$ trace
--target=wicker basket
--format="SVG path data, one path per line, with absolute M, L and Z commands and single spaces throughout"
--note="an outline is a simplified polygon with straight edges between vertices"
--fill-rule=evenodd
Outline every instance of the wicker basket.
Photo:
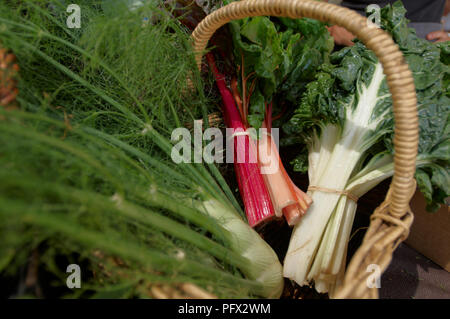
M 409 202 L 416 188 L 414 177 L 419 135 L 416 94 L 413 77 L 398 47 L 387 33 L 369 22 L 366 18 L 351 10 L 331 4 L 312 0 L 244 0 L 238 2 L 234 2 L 210 14 L 197 26 L 192 35 L 197 64 L 200 69 L 203 53 L 209 40 L 216 30 L 230 21 L 249 17 L 267 15 L 294 18 L 306 17 L 339 25 L 345 28 L 357 36 L 366 46 L 374 52 L 383 66 L 393 100 L 393 107 L 395 122 L 395 130 L 394 143 L 395 150 L 394 163 L 394 175 L 386 198 L 371 216 L 371 222 L 362 244 L 354 255 L 348 266 L 342 286 L 338 288 L 335 298 L 378 298 L 378 288 L 368 288 L 367 280 L 372 273 L 367 271 L 369 265 L 376 264 L 384 271 L 392 259 L 393 250 L 408 236 L 410 226 L 413 220 L 413 215 L 409 207 Z

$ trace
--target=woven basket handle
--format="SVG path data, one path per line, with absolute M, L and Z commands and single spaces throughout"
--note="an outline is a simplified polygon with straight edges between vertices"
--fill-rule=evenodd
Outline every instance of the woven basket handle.
M 354 255 L 347 269 L 343 283 L 334 295 L 335 298 L 375 298 L 379 295 L 377 289 L 369 289 L 366 283 L 368 275 L 367 266 L 374 263 L 380 266 L 383 272 L 391 260 L 394 249 L 406 238 L 413 219 L 413 215 L 408 205 L 415 188 L 414 176 L 419 137 L 417 102 L 413 77 L 398 47 L 387 33 L 371 24 L 366 18 L 349 9 L 319 1 L 307 0 L 244 0 L 238 2 L 234 2 L 210 14 L 197 26 L 192 35 L 197 64 L 200 69 L 202 57 L 208 41 L 216 30 L 230 21 L 249 17 L 267 15 L 294 18 L 306 17 L 335 24 L 345 28 L 355 35 L 370 49 L 375 53 L 382 65 L 393 100 L 393 109 L 395 125 L 394 130 L 394 174 L 390 188 L 384 202 L 377 208 L 371 218 L 371 223 L 361 246 Z
M 416 93 L 412 74 L 404 60 L 403 56 L 398 47 L 387 33 L 371 23 L 364 17 L 349 9 L 324 2 L 309 0 L 244 0 L 229 4 L 213 12 L 201 21 L 192 34 L 197 65 L 200 69 L 203 53 L 209 40 L 216 30 L 230 21 L 249 17 L 266 15 L 293 18 L 300 18 L 305 17 L 336 24 L 345 28 L 351 32 L 375 53 L 382 65 L 387 78 L 387 83 L 392 94 L 395 125 L 394 144 L 395 151 L 394 160 L 394 176 L 391 184 L 390 209 L 390 214 L 398 219 L 404 216 L 408 208 L 412 188 L 414 184 L 415 163 L 417 154 L 419 136 Z

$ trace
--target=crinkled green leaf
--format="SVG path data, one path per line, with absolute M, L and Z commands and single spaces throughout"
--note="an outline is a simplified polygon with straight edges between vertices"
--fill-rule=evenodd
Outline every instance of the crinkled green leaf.
M 441 166 L 437 165 L 433 165 L 431 168 L 432 173 L 432 177 L 431 180 L 432 184 L 441 189 L 447 194 L 450 194 L 450 185 L 449 174 L 448 170 L 447 170 Z
M 381 10 L 381 28 L 390 33 L 402 52 L 413 74 L 418 102 L 419 127 L 419 157 L 422 165 L 416 176 L 420 190 L 424 193 L 429 208 L 435 209 L 449 195 L 448 182 L 450 157 L 449 153 L 450 135 L 449 123 L 450 109 L 450 49 L 448 43 L 438 45 L 417 37 L 415 31 L 407 26 L 409 22 L 405 17 L 406 11 L 400 1 L 388 6 Z M 315 132 L 320 132 L 321 128 L 328 124 L 344 125 L 348 109 L 357 107 L 362 90 L 370 85 L 378 62 L 374 53 L 366 48 L 359 40 L 354 46 L 344 48 L 330 56 L 330 61 L 319 68 L 314 80 L 306 86 L 306 90 L 297 102 L 298 106 L 290 120 L 282 128 L 290 136 L 301 136 L 306 140 Z M 394 153 L 393 143 L 394 125 L 392 102 L 386 81 L 384 79 L 379 85 L 377 91 L 377 101 L 370 118 L 377 123 L 375 131 L 367 136 L 366 151 L 373 156 L 375 152 L 385 152 Z
M 256 129 L 260 129 L 262 121 L 264 120 L 265 112 L 265 100 L 263 95 L 258 91 L 257 91 L 251 96 L 250 103 L 250 109 L 249 109 L 251 114 L 248 117 L 249 124 Z
M 307 173 L 308 169 L 308 158 L 307 154 L 300 154 L 300 155 L 295 158 L 295 159 L 291 161 L 291 164 L 293 167 L 294 172 Z
M 425 171 L 421 169 L 417 169 L 416 172 L 415 176 L 418 186 L 419 189 L 424 196 L 427 202 L 427 203 L 432 202 L 432 198 L 433 192 L 431 181 L 429 176 Z
M 235 60 L 239 67 L 238 77 L 241 77 L 242 67 L 244 68 L 245 78 L 252 74 L 247 80 L 247 93 L 255 80 L 255 93 L 258 89 L 265 98 L 265 102 L 274 101 L 273 106 L 276 110 L 279 103 L 296 101 L 301 95 L 307 83 L 312 80 L 317 69 L 327 58 L 333 47 L 332 39 L 323 24 L 311 19 L 271 19 L 267 17 L 255 17 L 232 22 L 231 27 L 233 38 Z M 250 105 L 248 121 L 252 126 L 260 127 L 264 118 L 260 116 L 261 109 Z M 242 77 L 239 84 L 242 85 Z M 255 115 L 254 111 L 259 112 Z

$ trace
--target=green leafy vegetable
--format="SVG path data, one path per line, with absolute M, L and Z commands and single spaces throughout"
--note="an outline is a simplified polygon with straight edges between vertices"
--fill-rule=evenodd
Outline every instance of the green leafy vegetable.
M 256 17 L 230 22 L 233 37 L 235 61 L 241 73 L 244 68 L 244 74 L 240 78 L 241 87 L 244 78 L 249 80 L 245 83 L 247 92 L 252 95 L 250 102 L 248 120 L 252 127 L 259 128 L 264 120 L 265 109 L 264 102 L 272 102 L 276 111 L 281 111 L 279 102 L 294 102 L 301 96 L 307 83 L 313 79 L 317 68 L 326 61 L 333 47 L 333 41 L 323 24 L 315 20 L 305 18 L 301 19 L 273 18 L 273 20 L 267 17 Z
M 361 42 L 357 41 L 354 46 L 345 48 L 331 55 L 330 62 L 321 66 L 315 81 L 309 84 L 293 116 L 283 129 L 290 135 L 304 138 L 308 146 L 308 158 L 302 153 L 295 162 L 295 168 L 304 171 L 307 166 L 311 185 L 331 189 L 348 191 L 359 198 L 380 182 L 393 174 L 393 121 L 392 101 L 381 66 L 373 52 L 369 51 Z M 445 64 L 448 54 L 446 45 L 439 46 L 417 37 L 412 29 L 408 29 L 403 4 L 397 2 L 381 9 L 381 27 L 390 33 L 399 46 L 413 74 L 417 91 L 420 131 L 419 153 L 416 178 L 420 189 L 424 194 L 430 210 L 436 210 L 449 194 L 450 135 L 449 130 L 450 103 L 448 88 L 449 65 Z M 300 224 L 294 229 L 284 267 L 284 275 L 303 285 L 314 280 L 318 291 L 332 291 L 338 283 L 344 268 L 346 245 L 356 209 L 356 204 L 345 196 L 313 190 L 312 196 L 314 203 Z

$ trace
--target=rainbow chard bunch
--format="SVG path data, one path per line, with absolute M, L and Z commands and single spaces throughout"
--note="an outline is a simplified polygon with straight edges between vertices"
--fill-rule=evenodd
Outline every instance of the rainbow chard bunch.
M 245 130 L 253 129 L 257 130 L 261 128 L 266 130 L 256 138 L 250 139 L 247 151 L 251 153 L 253 149 L 257 150 L 257 161 L 276 216 L 285 218 L 289 225 L 294 225 L 298 223 L 311 204 L 311 199 L 292 182 L 285 170 L 277 150 L 277 146 L 272 135 L 272 127 L 276 127 L 289 112 L 289 105 L 299 97 L 304 90 L 307 82 L 312 80 L 317 69 L 327 58 L 332 48 L 333 43 L 325 27 L 319 22 L 309 19 L 271 19 L 267 17 L 256 17 L 230 22 L 230 29 L 233 45 L 233 55 L 230 60 L 235 67 L 235 74 L 231 73 L 230 89 L 233 99 L 233 112 L 241 122 L 239 126 Z M 246 203 L 246 195 L 241 186 L 241 193 Z M 225 108 L 225 118 L 229 117 L 229 111 Z M 238 172 L 238 180 L 248 180 L 245 176 L 241 179 Z M 257 186 L 249 184 L 249 188 Z
M 357 205 L 357 199 L 385 179 L 393 175 L 393 122 L 392 100 L 381 65 L 372 51 L 368 50 L 361 42 L 356 42 L 354 46 L 345 48 L 331 55 L 330 62 L 322 65 L 313 82 L 309 83 L 296 111 L 284 128 L 289 135 L 300 137 L 307 145 L 308 154 L 301 154 L 294 162 L 294 170 L 303 171 L 307 168 L 310 185 L 310 192 L 313 202 L 308 213 L 294 229 L 284 264 L 284 275 L 302 285 L 314 282 L 317 291 L 332 293 L 344 271 L 347 245 Z M 427 200 L 429 209 L 436 209 L 450 193 L 449 186 L 450 136 L 449 123 L 450 105 L 448 79 L 450 70 L 448 64 L 448 43 L 440 46 L 418 38 L 413 30 L 408 28 L 404 7 L 398 2 L 381 10 L 381 27 L 389 32 L 402 51 L 413 74 L 417 91 L 420 128 L 420 139 L 416 178 L 419 187 Z

